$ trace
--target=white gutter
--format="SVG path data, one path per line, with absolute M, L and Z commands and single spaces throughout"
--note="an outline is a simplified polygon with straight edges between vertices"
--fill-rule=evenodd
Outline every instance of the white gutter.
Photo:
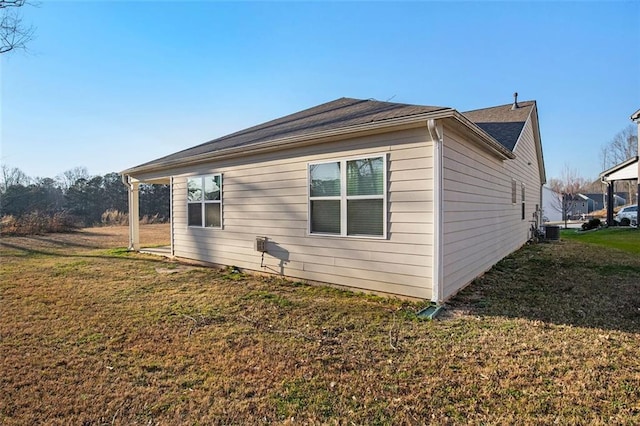
M 170 178 L 169 190 L 170 194 L 170 252 L 172 257 L 175 256 L 174 233 L 174 194 L 173 196 L 174 190 L 174 178 L 172 175 Z
M 242 156 L 246 156 L 249 151 L 252 155 L 280 150 L 293 148 L 343 139 L 345 136 L 356 137 L 388 131 L 412 128 L 424 126 L 427 120 L 434 120 L 451 117 L 467 129 L 484 143 L 486 147 L 503 159 L 512 159 L 516 156 L 487 133 L 459 112 L 451 108 L 445 108 L 432 112 L 369 123 L 287 137 L 271 140 L 264 142 L 227 148 L 186 157 L 154 162 L 148 165 L 141 165 L 119 172 L 124 175 L 159 172 L 177 166 L 194 165 L 208 162 L 212 160 L 220 160 Z
M 433 194 L 433 207 L 434 221 L 433 242 L 432 265 L 432 302 L 439 304 L 443 299 L 444 290 L 443 263 L 444 254 L 442 245 L 443 239 L 443 215 L 442 211 L 443 191 L 443 148 L 442 127 L 438 128 L 438 124 L 435 119 L 428 119 L 427 124 L 429 133 L 433 142 L 433 183 L 434 189 Z
M 363 136 L 374 133 L 378 133 L 388 128 L 390 132 L 399 128 L 411 128 L 424 126 L 428 119 L 436 119 L 454 116 L 455 110 L 447 108 L 437 111 L 375 122 L 356 125 L 342 128 L 309 133 L 276 139 L 252 145 L 245 145 L 217 150 L 187 157 L 156 162 L 147 166 L 143 165 L 124 170 L 121 174 L 147 173 L 165 170 L 172 167 L 199 164 L 214 160 L 218 160 L 241 156 L 246 156 L 249 151 L 252 155 L 267 152 L 292 148 L 342 139 L 346 136 L 353 137 Z M 493 139 L 472 123 L 467 123 L 476 128 L 488 139 L 489 144 Z

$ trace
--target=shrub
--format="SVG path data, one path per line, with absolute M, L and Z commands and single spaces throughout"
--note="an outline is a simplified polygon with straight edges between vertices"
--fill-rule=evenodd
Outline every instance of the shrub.
M 596 229 L 600 227 L 601 225 L 601 220 L 597 218 L 592 218 L 594 219 L 590 219 L 587 223 L 583 223 L 582 226 L 582 230 L 587 230 Z
M 46 214 L 36 211 L 17 217 L 10 215 L 5 216 L 0 219 L 0 235 L 29 235 L 59 232 L 69 232 L 75 229 L 79 226 L 74 217 L 66 212 L 59 212 L 52 214 Z
M 144 215 L 141 219 L 139 223 L 143 225 L 150 224 L 167 223 L 167 219 L 158 213 L 155 214 L 151 216 L 149 215 Z
M 129 217 L 128 213 L 121 212 L 115 209 L 107 209 L 101 216 L 101 225 L 111 226 L 128 225 L 129 223 Z M 149 224 L 165 223 L 169 220 L 158 213 L 152 215 L 144 215 L 140 220 L 140 224 L 144 225 Z
M 128 225 L 129 222 L 128 217 L 128 213 L 121 212 L 116 209 L 107 209 L 101 216 L 101 223 L 104 225 Z

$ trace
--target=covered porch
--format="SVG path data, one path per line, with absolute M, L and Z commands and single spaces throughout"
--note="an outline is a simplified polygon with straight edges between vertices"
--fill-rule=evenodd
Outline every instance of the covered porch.
M 128 250 L 137 251 L 170 257 L 174 255 L 173 241 L 172 232 L 169 232 L 170 245 L 159 247 L 142 247 L 140 237 L 140 184 L 163 185 L 169 185 L 170 189 L 169 193 L 170 197 L 170 221 L 172 221 L 173 215 L 173 203 L 171 187 L 172 181 L 172 177 L 164 177 L 140 180 L 127 174 L 122 174 L 122 181 L 128 189 L 128 203 L 129 225 L 129 241 Z M 132 220 L 132 218 L 137 218 L 137 220 Z
M 607 225 L 611 227 L 614 223 L 613 215 L 614 211 L 614 183 L 618 181 L 634 181 L 638 180 L 639 172 L 639 157 L 635 156 L 626 161 L 615 166 L 601 173 L 599 177 L 601 181 L 607 185 Z

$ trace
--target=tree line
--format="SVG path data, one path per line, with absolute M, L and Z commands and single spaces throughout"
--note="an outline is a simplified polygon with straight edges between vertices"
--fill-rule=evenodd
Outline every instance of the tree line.
M 128 212 L 128 192 L 118 173 L 91 176 L 85 167 L 79 167 L 69 170 L 54 178 L 31 178 L 17 168 L 13 168 L 3 164 L 0 168 L 0 217 L 9 217 L 20 218 L 35 214 L 51 217 L 62 215 L 76 226 L 91 226 L 112 221 L 114 216 L 119 216 L 119 222 L 126 221 L 126 212 Z M 154 221 L 168 221 L 170 214 L 170 194 L 168 185 L 153 185 L 141 184 L 139 190 L 140 218 L 154 218 Z

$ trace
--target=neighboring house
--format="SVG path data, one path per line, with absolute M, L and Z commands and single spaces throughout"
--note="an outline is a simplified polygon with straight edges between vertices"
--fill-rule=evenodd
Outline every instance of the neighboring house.
M 543 189 L 543 215 L 548 221 L 552 222 L 563 221 L 563 202 L 566 203 L 567 220 L 577 220 L 584 219 L 595 212 L 606 208 L 606 194 L 591 193 L 587 194 L 577 193 L 579 194 L 565 196 L 564 201 L 562 195 L 545 186 Z M 626 204 L 627 192 L 618 192 L 613 195 L 614 199 L 614 207 L 618 207 Z
M 565 198 L 565 202 L 568 204 L 566 210 L 568 218 L 572 220 L 577 219 L 583 218 L 589 214 L 590 210 L 591 200 L 583 194 L 577 193 L 579 194 L 572 195 L 568 194 Z
M 548 186 L 543 186 L 542 199 L 542 213 L 544 221 L 553 222 L 559 222 L 563 220 L 562 194 L 556 192 Z
M 589 200 L 589 213 L 600 210 L 606 209 L 607 196 L 606 191 L 602 193 L 589 193 L 581 194 L 590 199 Z M 613 194 L 614 200 L 614 207 L 618 207 L 627 204 L 628 194 L 627 192 L 617 192 Z
M 252 127 L 123 171 L 130 193 L 130 218 L 137 215 L 137 188 L 139 183 L 171 183 L 171 252 L 175 256 L 363 290 L 432 300 L 443 302 L 529 239 L 530 222 L 541 203 L 541 186 L 546 182 L 535 101 L 528 101 L 462 113 L 450 108 L 343 98 Z M 131 221 L 131 249 L 139 249 L 137 222 Z

